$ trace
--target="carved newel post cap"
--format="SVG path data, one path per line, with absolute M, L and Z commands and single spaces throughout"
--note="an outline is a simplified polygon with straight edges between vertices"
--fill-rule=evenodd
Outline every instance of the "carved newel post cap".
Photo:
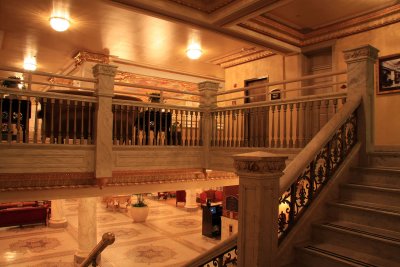
M 113 244 L 115 240 L 115 235 L 111 232 L 107 232 L 103 234 L 102 239 L 103 242 L 109 245 Z
M 282 172 L 286 166 L 285 161 L 289 157 L 266 152 L 256 151 L 258 152 L 253 152 L 234 155 L 234 166 L 236 171 L 239 172 L 265 173 L 282 173 Z

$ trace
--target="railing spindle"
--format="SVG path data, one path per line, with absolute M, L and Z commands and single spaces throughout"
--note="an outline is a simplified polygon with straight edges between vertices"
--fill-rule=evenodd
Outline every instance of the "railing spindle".
M 21 137 L 21 121 L 22 117 L 21 108 L 21 101 L 19 96 L 17 99 L 18 103 L 17 101 L 18 106 L 17 111 L 17 137 L 16 139 L 17 143 L 20 143 Z
M 67 100 L 67 108 L 66 117 L 67 115 L 66 122 L 66 144 L 69 144 L 69 131 L 70 115 L 70 100 Z
M 269 125 L 269 113 L 270 107 L 268 106 L 266 107 L 265 108 L 266 113 L 265 116 L 265 122 L 266 130 L 265 147 L 269 148 L 268 147 L 270 146 L 269 133 L 270 128 Z
M 287 146 L 287 104 L 283 104 L 283 143 L 282 143 L 284 148 L 287 148 L 288 144 Z
M 275 145 L 274 130 L 275 132 L 274 125 L 275 109 L 275 105 L 274 105 L 270 108 L 272 108 L 271 129 L 271 147 L 275 148 L 276 147 Z
M 92 102 L 89 102 L 88 105 L 88 144 L 92 144 L 91 135 L 91 129 L 92 125 L 91 122 L 92 116 L 91 118 L 92 112 Z
M 231 128 L 230 124 L 231 120 L 231 115 L 230 117 L 231 112 L 229 109 L 227 112 L 226 110 L 227 118 L 227 135 L 226 146 L 229 147 L 231 146 L 231 138 L 230 136 Z
M 248 147 L 249 145 L 249 133 L 248 133 L 250 121 L 248 120 L 250 119 L 249 108 L 248 110 L 247 108 L 242 111 L 243 119 L 243 137 L 244 135 L 243 145 L 244 147 Z
M 260 116 L 258 122 L 259 120 L 260 126 L 260 132 L 259 147 L 263 147 L 265 146 L 264 142 L 265 138 L 265 132 L 264 119 L 265 117 L 264 110 L 261 106 L 259 109 Z
M 56 99 L 52 98 L 50 100 L 51 107 L 50 116 L 50 144 L 54 144 L 54 106 L 55 100 Z
M 306 147 L 305 146 L 307 143 L 307 136 L 306 138 L 307 134 L 307 102 L 304 102 L 303 105 L 303 130 L 302 143 L 302 147 Z
M 83 101 L 81 101 L 81 129 L 80 144 L 83 145 L 84 143 L 84 126 L 85 128 L 84 122 L 84 118 L 85 102 Z
M 35 104 L 35 110 L 34 131 L 33 142 L 36 143 L 37 143 L 38 135 L 38 105 L 39 101 L 37 97 L 34 98 Z
M 113 145 L 116 145 L 117 143 L 117 105 L 113 105 L 113 133 L 114 131 L 113 138 L 114 136 L 113 141 Z
M 202 130 L 204 126 L 204 114 L 203 112 L 199 112 L 199 140 L 198 145 L 201 146 L 203 145 L 203 135 Z
M 314 129 L 313 128 L 313 124 L 315 116 L 313 109 L 313 101 L 309 102 L 309 112 L 310 124 L 310 128 L 308 134 L 307 142 L 308 144 L 311 140 L 313 136 Z
M 26 101 L 27 109 L 26 108 L 25 121 L 25 128 L 24 130 L 25 134 L 23 138 L 24 138 L 24 143 L 29 143 L 29 126 L 29 119 L 31 108 L 31 99 L 29 96 Z M 36 114 L 35 115 L 36 117 Z
M 75 99 L 74 104 L 74 118 L 73 122 L 74 120 L 73 133 L 73 144 L 76 144 L 77 134 L 77 102 Z
M 62 144 L 62 109 L 63 101 L 64 100 L 60 99 L 58 101 L 59 110 L 58 108 L 58 133 L 57 142 L 58 144 Z
M 125 106 L 121 105 L 119 105 L 119 134 L 117 138 L 118 138 L 118 145 L 122 145 L 124 144 L 123 131 L 123 113 Z
M 277 117 L 277 143 L 276 141 L 277 147 L 281 147 L 281 122 L 280 124 L 281 120 L 281 107 L 283 107 L 279 104 L 277 107 L 278 112 Z
M 45 143 L 46 139 L 46 114 L 47 102 L 47 98 L 43 98 L 43 115 L 41 129 L 41 140 L 43 144 Z
M 193 111 L 189 111 L 190 119 L 190 140 L 189 145 L 192 146 L 193 146 L 194 142 L 193 141 L 193 127 L 194 129 L 193 124 Z
M 300 139 L 299 140 L 300 136 L 300 103 L 296 103 L 296 132 L 295 147 L 298 148 L 301 146 Z

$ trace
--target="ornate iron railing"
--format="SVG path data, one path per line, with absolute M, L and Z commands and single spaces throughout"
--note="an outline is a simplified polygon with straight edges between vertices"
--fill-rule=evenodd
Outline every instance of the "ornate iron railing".
M 201 267 L 222 267 L 233 266 L 237 266 L 237 245 L 234 246 L 234 247 L 226 251 L 215 257 L 210 261 L 207 263 L 203 265 L 198 266 Z
M 320 151 L 308 165 L 304 171 L 297 179 L 283 194 L 279 200 L 278 234 L 280 241 L 286 236 L 316 196 L 333 175 L 357 141 L 357 120 L 355 111 L 350 116 L 336 132 L 330 140 Z

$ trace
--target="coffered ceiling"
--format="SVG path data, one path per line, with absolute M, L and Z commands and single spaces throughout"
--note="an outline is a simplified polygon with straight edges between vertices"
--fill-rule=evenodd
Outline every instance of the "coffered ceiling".
M 74 64 L 74 57 L 78 52 L 83 51 L 106 55 L 112 64 L 116 62 L 147 67 L 192 75 L 204 78 L 224 79 L 224 68 L 276 54 L 299 53 L 305 47 L 400 21 L 400 5 L 398 0 L 338 0 L 332 1 L 322 0 L 126 0 L 0 0 L 0 65 L 21 67 L 24 58 L 28 53 L 36 56 L 39 70 L 54 72 L 63 72 L 69 65 Z M 48 21 L 54 6 L 61 3 L 66 7 L 71 19 L 71 28 L 65 32 L 55 32 L 50 27 Z M 185 54 L 188 44 L 194 40 L 201 43 L 204 54 L 199 60 L 189 60 Z

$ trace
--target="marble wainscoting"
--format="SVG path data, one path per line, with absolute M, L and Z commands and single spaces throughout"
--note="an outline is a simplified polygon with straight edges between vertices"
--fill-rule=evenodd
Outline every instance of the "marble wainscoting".
M 102 254 L 102 267 L 160 266 L 171 267 L 181 266 L 188 261 L 216 245 L 219 241 L 202 236 L 201 231 L 201 210 L 187 212 L 184 207 L 175 207 L 175 201 L 153 200 L 147 198 L 146 202 L 150 208 L 149 218 L 143 223 L 134 223 L 126 210 L 113 211 L 106 208 L 99 198 L 97 209 L 97 219 L 98 241 L 104 232 L 113 232 L 116 237 L 115 243 L 107 248 Z M 59 267 L 72 267 L 74 254 L 78 246 L 77 240 L 78 230 L 78 201 L 74 199 L 65 200 L 64 211 L 69 224 L 65 229 L 53 229 L 41 225 L 21 227 L 0 228 L 0 266 Z

